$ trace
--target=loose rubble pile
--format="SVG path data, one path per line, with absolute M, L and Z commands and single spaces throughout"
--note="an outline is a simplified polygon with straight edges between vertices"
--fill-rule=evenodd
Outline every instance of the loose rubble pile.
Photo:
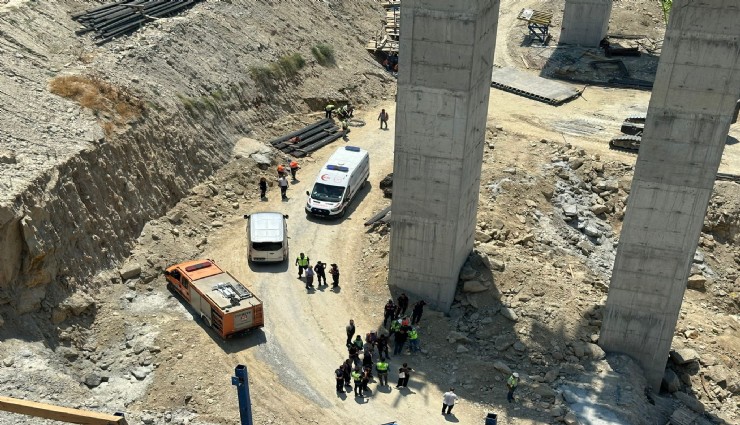
M 694 261 L 686 299 L 660 395 L 649 390 L 637 365 L 625 356 L 606 356 L 598 343 L 603 308 L 631 182 L 632 164 L 602 159 L 570 144 L 544 140 L 527 144 L 531 153 L 518 155 L 517 166 L 484 167 L 475 250 L 461 270 L 458 291 L 448 319 L 444 319 L 451 329 L 442 339 L 425 335 L 441 345 L 430 356 L 459 357 L 459 364 L 491 372 L 494 384 L 473 377 L 461 384 L 466 391 L 499 394 L 505 378 L 514 370 L 526 374 L 521 397 L 529 415 L 546 422 L 601 423 L 608 420 L 633 424 L 665 423 L 671 418 L 678 425 L 684 416 L 709 423 L 736 423 L 739 413 L 738 374 L 732 370 L 740 359 L 738 309 L 736 223 L 740 191 L 737 184 L 718 182 Z M 499 137 L 489 140 L 485 160 L 493 162 L 502 149 L 507 158 L 521 140 L 497 127 L 488 130 Z M 366 254 L 379 260 L 369 264 L 372 271 L 382 267 L 387 253 L 387 224 L 369 234 Z M 694 317 L 695 322 L 713 323 L 710 338 L 706 339 L 708 329 L 686 324 L 686 317 Z M 544 165 L 533 156 L 550 158 Z M 711 353 L 700 357 L 695 350 Z

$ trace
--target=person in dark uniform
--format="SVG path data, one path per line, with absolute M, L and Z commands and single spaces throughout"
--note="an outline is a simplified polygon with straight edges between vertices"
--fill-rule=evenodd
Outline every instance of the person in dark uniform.
M 261 199 L 265 199 L 266 197 L 267 186 L 267 182 L 265 177 L 261 177 L 259 182 L 260 196 Z
M 352 365 L 352 360 L 348 358 L 349 359 L 346 359 L 343 365 L 344 366 L 343 371 L 344 384 L 346 388 L 346 386 L 350 386 L 350 390 L 351 388 L 351 372 L 353 364 Z
M 314 269 L 316 276 L 318 284 L 318 286 L 321 286 L 322 282 L 322 278 L 323 280 L 324 285 L 328 285 L 327 283 L 325 269 L 326 264 L 325 264 L 320 261 L 318 261 L 314 267 Z
M 390 358 L 388 344 L 389 344 L 388 337 L 384 334 L 383 334 L 377 339 L 376 344 L 379 354 L 381 357 Z
M 392 299 L 389 299 L 385 306 L 384 307 L 384 316 L 383 327 L 385 327 L 388 320 L 393 320 L 396 309 L 396 305 L 394 304 Z
M 344 393 L 344 370 L 345 364 L 341 364 L 335 371 L 336 387 L 336 392 L 339 393 Z
M 410 326 L 402 326 L 396 333 L 394 339 L 394 355 L 398 355 L 401 354 L 408 337 L 408 331 L 410 330 Z
M 405 315 L 406 311 L 408 307 L 409 300 L 408 296 L 404 293 L 403 293 L 398 297 L 397 302 L 397 308 L 395 316 L 395 318 L 401 317 L 401 316 Z
M 329 272 L 332 276 L 333 280 L 333 285 L 331 285 L 335 288 L 339 286 L 339 279 L 340 273 L 337 264 L 331 264 L 331 268 L 330 268 Z
M 362 391 L 370 392 L 368 385 L 369 382 L 372 377 L 371 371 L 372 369 L 372 364 L 371 366 L 367 366 L 363 368 L 362 377 Z
M 347 338 L 346 342 L 346 346 L 350 347 L 352 340 L 352 339 L 356 331 L 355 325 L 353 320 L 351 318 L 349 322 L 349 323 L 346 327 Z
M 371 371 L 372 369 L 373 364 L 372 353 L 368 352 L 364 352 L 362 364 L 364 370 L 369 368 L 370 370 Z M 372 371 L 368 377 L 372 378 Z
M 360 365 L 359 352 L 360 351 L 353 343 L 349 348 L 349 357 L 355 367 L 359 366 Z
M 419 323 L 423 313 L 423 309 L 426 304 L 424 300 L 419 300 L 414 306 L 412 313 L 411 324 L 415 325 Z

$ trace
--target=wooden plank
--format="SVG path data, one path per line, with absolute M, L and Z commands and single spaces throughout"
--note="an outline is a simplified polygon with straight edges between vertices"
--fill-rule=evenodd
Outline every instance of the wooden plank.
M 517 19 L 542 25 L 550 25 L 553 15 L 552 13 L 538 11 L 530 9 L 522 9 L 517 17 Z
M 86 411 L 30 401 L 11 398 L 10 397 L 0 396 L 0 410 L 19 414 L 84 425 L 127 425 L 125 418 L 121 416 L 117 416 L 95 412 Z

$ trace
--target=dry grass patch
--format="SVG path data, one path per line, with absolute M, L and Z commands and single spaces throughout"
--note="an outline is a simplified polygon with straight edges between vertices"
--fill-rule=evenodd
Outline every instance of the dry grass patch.
M 111 134 L 115 126 L 124 124 L 140 116 L 144 110 L 144 103 L 125 89 L 116 87 L 96 76 L 86 76 L 68 75 L 54 78 L 50 83 L 49 88 L 50 92 L 65 98 L 76 101 L 81 106 L 91 110 L 105 121 L 102 125 L 107 135 Z

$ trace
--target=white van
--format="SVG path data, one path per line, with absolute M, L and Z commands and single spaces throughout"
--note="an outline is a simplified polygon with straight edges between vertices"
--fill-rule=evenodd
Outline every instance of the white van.
M 331 216 L 340 217 L 344 215 L 349 203 L 367 181 L 369 177 L 369 155 L 367 151 L 355 146 L 345 146 L 338 149 L 329 159 L 320 172 L 311 192 L 307 192 L 308 198 L 305 208 L 306 213 L 321 216 Z
M 287 220 L 288 216 L 278 212 L 261 212 L 243 216 L 248 220 L 247 230 L 248 242 L 248 257 L 249 261 L 258 262 L 280 262 L 286 260 L 289 254 L 287 231 Z

